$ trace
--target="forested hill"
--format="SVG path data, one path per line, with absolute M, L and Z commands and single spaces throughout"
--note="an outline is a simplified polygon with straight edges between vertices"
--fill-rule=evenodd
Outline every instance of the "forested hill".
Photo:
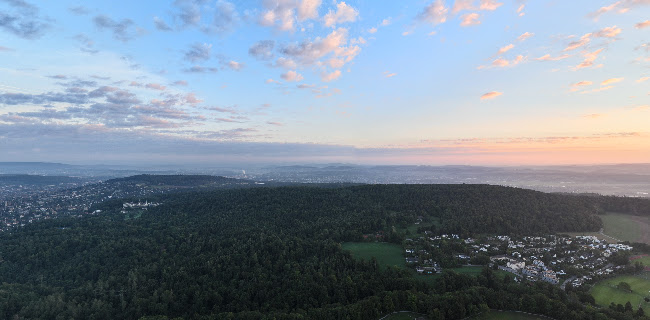
M 0 318 L 81 319 L 137 319 L 141 317 L 159 315 L 192 319 L 258 318 L 295 319 L 378 319 L 382 312 L 405 309 L 458 319 L 486 308 L 517 308 L 521 295 L 537 293 L 533 287 L 506 287 L 495 283 L 488 271 L 483 278 L 446 274 L 440 285 L 430 287 L 413 279 L 407 271 L 379 268 L 375 262 L 357 261 L 341 249 L 339 242 L 361 240 L 363 234 L 383 231 L 386 240 L 398 242 L 403 238 L 399 226 L 411 225 L 418 217 L 442 223 L 438 231 L 465 233 L 533 234 L 551 232 L 599 230 L 600 224 L 594 205 L 584 198 L 487 185 L 365 185 L 339 188 L 297 187 L 228 189 L 214 191 L 160 195 L 150 199 L 164 204 L 137 215 L 121 213 L 122 201 L 102 203 L 103 214 L 82 218 L 64 218 L 40 222 L 0 234 Z M 549 312 L 567 311 L 566 296 L 552 294 L 557 303 Z M 582 306 L 571 306 L 576 313 L 583 312 Z

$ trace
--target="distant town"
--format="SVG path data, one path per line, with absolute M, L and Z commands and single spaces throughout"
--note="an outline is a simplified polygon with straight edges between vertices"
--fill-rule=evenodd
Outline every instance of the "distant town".
M 569 283 L 575 287 L 583 285 L 585 282 L 614 273 L 624 267 L 612 261 L 611 257 L 620 251 L 631 251 L 633 247 L 623 244 L 609 243 L 594 236 L 567 236 L 559 235 L 511 237 L 507 236 L 485 236 L 478 238 L 462 238 L 456 234 L 435 235 L 430 231 L 424 231 L 424 236 L 406 239 L 404 245 L 405 263 L 420 274 L 430 274 L 441 273 L 444 267 L 483 265 L 489 265 L 512 274 L 515 281 L 543 281 L 564 286 Z

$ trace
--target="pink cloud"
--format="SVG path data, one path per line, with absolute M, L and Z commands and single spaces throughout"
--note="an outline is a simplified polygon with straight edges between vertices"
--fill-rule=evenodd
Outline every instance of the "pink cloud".
M 285 81 L 294 82 L 298 82 L 303 80 L 304 79 L 302 75 L 296 72 L 296 71 L 291 70 L 283 74 L 281 74 L 281 78 L 285 80 Z
M 495 0 L 481 0 L 480 3 L 480 10 L 494 11 L 495 10 L 504 4 L 502 3 L 500 3 Z
M 497 97 L 502 95 L 504 93 L 496 91 L 491 91 L 493 92 L 489 92 L 481 96 L 481 100 L 486 100 L 493 99 Z
M 604 86 L 620 82 L 624 80 L 624 78 L 613 78 L 605 80 L 600 84 L 603 86 Z
M 646 20 L 646 21 L 635 24 L 635 28 L 640 29 L 648 27 L 650 27 L 650 20 Z
M 524 41 L 528 39 L 533 36 L 534 36 L 534 33 L 526 32 L 525 33 L 521 35 L 516 39 L 519 41 Z
M 620 34 L 622 31 L 622 29 L 617 27 L 618 26 L 611 26 L 613 27 L 608 27 L 604 28 L 593 34 L 593 36 L 598 37 L 613 38 Z
M 479 21 L 480 15 L 476 13 L 470 13 L 462 16 L 460 25 L 464 27 L 472 26 L 481 24 L 481 23 L 480 19 Z
M 543 56 L 538 58 L 535 58 L 535 60 L 540 61 L 557 61 L 565 59 L 571 56 L 567 54 L 560 55 L 562 56 L 553 57 L 549 54 L 547 54 Z
M 497 53 L 496 54 L 497 56 L 505 53 L 514 48 L 514 46 L 513 44 L 509 44 L 509 45 L 503 47 L 499 49 Z
M 445 23 L 447 19 L 448 9 L 445 5 L 444 1 L 440 0 L 435 0 L 428 5 L 424 9 L 417 17 L 421 20 L 430 23 L 434 25 Z
M 599 67 L 603 65 L 594 65 L 595 60 L 597 59 L 599 54 L 602 52 L 603 48 L 602 48 L 592 52 L 587 52 L 583 54 L 584 58 L 583 62 L 581 63 L 577 66 L 572 69 L 575 71 L 583 68 L 594 67 Z
M 580 38 L 580 40 L 571 42 L 568 45 L 563 51 L 570 51 L 584 46 L 590 42 L 591 40 L 592 33 L 587 33 Z
M 146 85 L 146 88 L 162 91 L 166 90 L 166 86 L 164 86 L 160 84 L 156 83 L 150 83 Z

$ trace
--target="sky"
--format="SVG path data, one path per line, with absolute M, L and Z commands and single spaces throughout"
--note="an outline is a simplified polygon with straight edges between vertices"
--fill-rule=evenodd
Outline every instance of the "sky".
M 433 0 L 386 1 L 276 0 L 72 1 L 0 0 L 0 161 L 41 161 L 70 163 L 145 164 L 334 163 L 448 165 L 486 165 L 650 163 L 650 0 Z

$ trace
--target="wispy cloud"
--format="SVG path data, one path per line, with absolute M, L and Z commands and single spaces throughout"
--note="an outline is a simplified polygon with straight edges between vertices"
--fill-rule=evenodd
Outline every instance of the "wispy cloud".
M 610 85 L 616 83 L 618 83 L 624 80 L 624 78 L 610 78 L 612 79 L 608 79 L 601 82 L 601 85 L 604 86 Z
M 587 16 L 597 20 L 602 15 L 614 11 L 621 13 L 626 13 L 631 9 L 635 7 L 646 5 L 650 5 L 650 1 L 646 0 L 619 0 L 607 6 L 603 6 L 596 11 L 588 14 Z
M 425 7 L 422 12 L 418 15 L 418 19 L 425 22 L 435 25 L 444 23 L 447 19 L 447 15 L 449 10 L 445 5 L 444 1 L 440 0 L 435 0 Z
M 591 81 L 581 81 L 576 83 L 575 83 L 570 86 L 571 87 L 571 91 L 576 92 L 574 91 L 579 91 L 581 87 L 589 86 L 593 85 L 593 82 Z
M 464 27 L 479 25 L 481 24 L 480 17 L 481 16 L 477 13 L 471 13 L 461 16 L 461 21 L 460 25 Z
M 504 94 L 501 92 L 496 91 L 492 91 L 487 93 L 486 93 L 482 95 L 480 99 L 483 100 L 488 100 L 493 99 L 502 95 Z
M 204 43 L 194 43 L 187 52 L 186 51 L 184 56 L 186 60 L 190 61 L 194 63 L 201 61 L 205 61 L 209 60 L 211 56 L 211 52 L 212 44 Z
M 614 38 L 622 32 L 622 29 L 617 27 L 618 26 L 613 26 L 611 27 L 607 27 L 602 29 L 598 31 L 593 34 L 595 37 Z
M 330 73 L 325 72 L 321 74 L 321 80 L 324 82 L 330 82 L 335 80 L 339 78 L 342 74 L 340 70 L 336 70 Z
M 69 11 L 76 15 L 86 15 L 90 13 L 90 10 L 83 6 L 76 6 L 68 8 Z
M 0 29 L 22 38 L 27 39 L 33 39 L 40 38 L 51 27 L 49 18 L 40 16 L 39 14 L 39 10 L 36 6 L 21 0 L 4 0 L 13 10 L 0 11 Z
M 393 73 L 386 71 L 382 74 L 384 74 L 384 77 L 389 78 L 393 77 L 397 75 L 396 73 Z
M 295 71 L 291 70 L 281 75 L 281 78 L 286 81 L 291 82 L 298 82 L 303 80 L 305 78 L 300 74 Z
M 283 31 L 294 31 L 296 23 L 318 18 L 318 9 L 321 4 L 321 0 L 303 0 L 299 1 L 262 1 L 265 9 L 258 18 L 259 24 L 264 26 L 273 27 Z
M 218 68 L 210 67 L 206 67 L 198 65 L 196 65 L 191 67 L 183 70 L 185 71 L 183 72 L 192 73 L 214 73 L 218 72 Z
M 97 15 L 93 20 L 95 25 L 98 29 L 102 30 L 109 29 L 113 34 L 114 38 L 121 41 L 126 42 L 133 39 L 136 35 L 134 30 L 135 26 L 134 22 L 130 19 L 122 19 L 121 21 L 117 21 L 106 15 Z
M 640 29 L 648 27 L 650 27 L 650 20 L 646 20 L 646 21 L 635 24 L 635 28 Z
M 580 40 L 570 42 L 567 46 L 563 51 L 569 51 L 577 49 L 584 46 L 588 44 L 591 40 L 592 33 L 588 33 L 584 35 L 579 39 Z
M 594 67 L 600 67 L 603 65 L 595 65 L 595 61 L 603 50 L 603 48 L 602 48 L 592 52 L 585 52 L 583 53 L 584 59 L 580 64 L 572 68 L 575 71 L 585 68 Z
M 261 60 L 269 60 L 274 57 L 273 50 L 275 46 L 275 41 L 271 40 L 263 40 L 257 42 L 250 47 L 248 51 L 249 54 L 254 57 Z
M 534 33 L 526 32 L 525 32 L 516 39 L 521 42 L 522 42 L 534 36 Z
M 495 56 L 498 56 L 504 54 L 509 51 L 515 47 L 514 44 L 509 44 L 499 49 Z
M 570 55 L 568 54 L 564 54 L 559 56 L 553 57 L 549 54 L 547 54 L 538 58 L 535 58 L 535 60 L 540 61 L 559 61 L 570 57 Z
M 479 69 L 498 68 L 513 67 L 525 61 L 526 59 L 527 58 L 522 55 L 518 55 L 518 56 L 511 60 L 510 60 L 503 58 L 498 58 L 492 61 L 491 65 L 489 66 L 480 66 L 476 69 Z
M 606 91 L 614 88 L 614 86 L 604 86 L 604 87 L 594 89 L 592 90 L 579 92 L 582 94 L 586 94 L 595 93 Z
M 156 16 L 153 19 L 154 24 L 157 30 L 164 31 L 171 31 L 173 30 L 165 21 L 160 18 Z

